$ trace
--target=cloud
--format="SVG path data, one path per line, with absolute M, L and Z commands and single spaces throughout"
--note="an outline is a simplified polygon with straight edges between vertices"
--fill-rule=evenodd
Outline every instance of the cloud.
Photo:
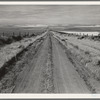
M 30 6 L 10 6 L 4 5 L 6 6 L 0 6 L 0 23 L 3 24 L 16 24 L 14 25 L 19 24 L 19 25 L 22 24 L 50 24 L 48 25 L 57 24 L 99 24 L 100 16 L 100 6 L 67 6 L 69 5 L 63 6 L 52 6 L 48 5 L 47 7 L 47 5 L 43 6 L 34 6 L 36 5 Z

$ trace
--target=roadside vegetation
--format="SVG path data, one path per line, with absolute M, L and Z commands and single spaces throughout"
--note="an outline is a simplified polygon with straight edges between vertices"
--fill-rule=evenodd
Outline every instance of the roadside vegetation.
M 45 32 L 46 31 L 45 27 L 44 29 L 42 28 L 38 29 L 40 28 L 0 28 L 0 47 L 4 46 L 8 44 L 10 44 L 14 42 L 19 41 L 25 38 L 34 37 L 41 34 Z

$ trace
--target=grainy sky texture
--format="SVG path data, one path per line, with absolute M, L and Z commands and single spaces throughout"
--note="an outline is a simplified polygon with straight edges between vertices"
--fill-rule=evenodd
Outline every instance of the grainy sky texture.
M 11 6 L 7 5 L 3 6 L 4 5 L 0 6 L 0 25 L 21 25 L 34 24 L 32 25 L 37 24 L 38 24 L 56 25 L 61 24 L 65 25 L 70 24 L 100 24 L 100 6 L 71 6 L 65 5 L 67 6 L 49 6 L 51 5 L 47 6 L 48 5 L 41 6 L 43 5 L 39 6 L 34 6 L 36 5 L 30 6 Z

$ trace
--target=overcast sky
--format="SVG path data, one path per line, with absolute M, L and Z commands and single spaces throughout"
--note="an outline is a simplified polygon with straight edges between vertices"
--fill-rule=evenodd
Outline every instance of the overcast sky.
M 49 25 L 62 24 L 66 25 L 69 24 L 100 24 L 100 6 L 71 6 L 65 5 L 67 6 L 49 6 L 51 5 L 47 6 L 33 6 L 35 5 L 31 6 L 8 6 L 4 5 L 6 6 L 0 6 L 0 25 L 7 25 L 12 24 L 17 25 L 36 24 L 45 24 Z

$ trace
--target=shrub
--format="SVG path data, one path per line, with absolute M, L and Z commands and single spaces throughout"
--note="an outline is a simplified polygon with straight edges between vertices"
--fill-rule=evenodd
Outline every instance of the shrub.
M 12 42 L 11 38 L 5 37 L 0 37 L 0 45 L 8 44 Z
M 89 51 L 85 51 L 85 54 L 89 55 L 91 53 Z
M 12 36 L 12 38 L 14 41 L 18 41 L 22 39 L 22 37 L 20 36 Z

